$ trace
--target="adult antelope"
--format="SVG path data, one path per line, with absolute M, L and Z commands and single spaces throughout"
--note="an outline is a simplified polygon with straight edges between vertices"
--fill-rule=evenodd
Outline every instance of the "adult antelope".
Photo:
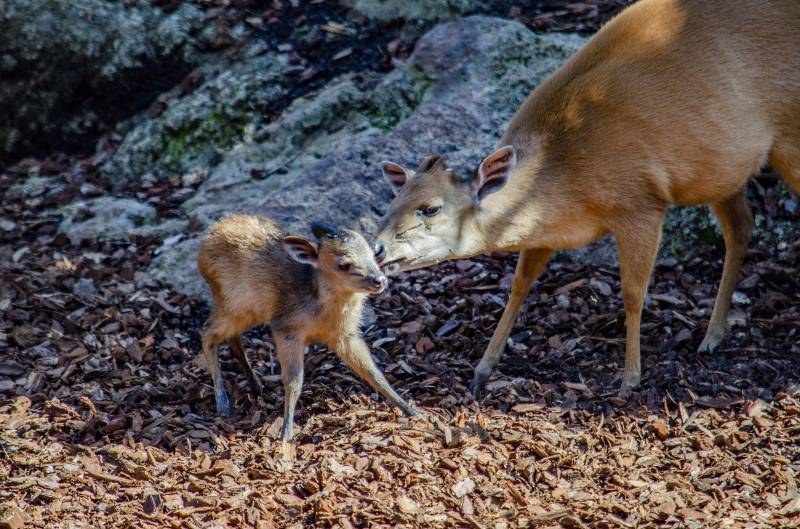
M 754 223 L 744 192 L 745 183 L 767 161 L 780 172 L 791 189 L 800 193 L 800 0 L 641 0 L 615 17 L 526 99 L 513 117 L 496 150 L 481 162 L 474 177 L 464 179 L 449 171 L 440 155 L 426 158 L 415 172 L 391 162 L 383 162 L 383 172 L 397 193 L 385 216 L 376 242 L 384 269 L 408 270 L 498 250 L 520 251 L 520 255 L 508 304 L 475 373 L 471 388 L 479 393 L 499 359 L 524 298 L 556 249 L 580 247 L 610 233 L 615 236 L 620 265 L 622 294 L 626 315 L 627 338 L 621 398 L 640 382 L 640 320 L 644 298 L 660 242 L 662 222 L 669 205 L 709 205 L 722 229 L 726 250 L 721 283 L 701 351 L 714 351 L 723 336 L 730 302 Z

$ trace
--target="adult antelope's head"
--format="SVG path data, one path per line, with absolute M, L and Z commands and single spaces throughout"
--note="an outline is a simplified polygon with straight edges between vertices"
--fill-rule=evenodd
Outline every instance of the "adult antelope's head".
M 483 159 L 473 178 L 464 178 L 447 168 L 444 159 L 438 155 L 428 156 L 414 172 L 394 162 L 382 162 L 383 175 L 390 183 L 396 195 L 383 218 L 375 246 L 376 255 L 383 269 L 390 273 L 433 265 L 444 260 L 467 256 L 470 248 L 478 246 L 476 238 L 484 237 L 476 227 L 475 216 L 479 214 L 483 201 L 505 185 L 516 163 L 516 150 L 510 146 L 504 146 Z

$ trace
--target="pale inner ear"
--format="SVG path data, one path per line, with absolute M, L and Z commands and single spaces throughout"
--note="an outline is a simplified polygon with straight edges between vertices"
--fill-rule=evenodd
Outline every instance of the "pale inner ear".
M 484 159 L 481 163 L 478 169 L 478 184 L 477 197 L 480 200 L 492 193 L 496 192 L 504 186 L 516 164 L 516 152 L 513 146 L 505 146 L 495 151 Z
M 283 244 L 285 249 L 292 259 L 300 263 L 307 264 L 316 267 L 318 263 L 318 255 L 316 247 L 309 241 L 303 238 L 294 236 L 288 236 L 283 239 Z
M 397 193 L 402 186 L 410 179 L 413 173 L 400 165 L 393 162 L 385 161 L 381 163 L 381 167 L 384 178 L 390 183 L 394 192 Z

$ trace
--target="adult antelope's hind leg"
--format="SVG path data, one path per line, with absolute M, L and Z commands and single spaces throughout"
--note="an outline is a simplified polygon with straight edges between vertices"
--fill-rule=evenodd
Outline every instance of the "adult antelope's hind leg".
M 651 276 L 661 239 L 661 228 L 665 211 L 663 209 L 649 215 L 633 218 L 623 225 L 614 230 L 619 258 L 623 302 L 626 315 L 626 341 L 625 362 L 622 383 L 618 398 L 627 399 L 631 390 L 639 384 L 641 377 L 640 342 L 640 331 L 641 315 L 648 285 Z
M 726 249 L 722 277 L 707 331 L 705 336 L 699 348 L 699 352 L 711 352 L 718 346 L 724 335 L 729 310 L 732 298 L 751 236 L 753 225 L 753 217 L 746 198 L 746 192 L 743 187 L 738 193 L 723 201 L 711 205 L 711 209 L 718 220 L 722 231 Z
M 790 189 L 795 193 L 800 195 L 800 104 L 795 104 L 795 111 L 793 115 L 785 119 L 785 128 L 776 139 L 773 147 L 769 153 L 769 163 L 779 172 Z
M 470 389 L 476 398 L 480 395 L 488 379 L 502 355 L 521 306 L 528 294 L 533 283 L 542 273 L 553 252 L 548 249 L 523 250 L 520 254 L 515 273 L 509 298 L 500 320 L 484 353 L 475 371 L 474 377 L 470 385 Z

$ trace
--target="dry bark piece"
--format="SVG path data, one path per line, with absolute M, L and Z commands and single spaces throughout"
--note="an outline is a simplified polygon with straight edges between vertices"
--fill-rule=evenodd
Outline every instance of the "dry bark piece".
M 402 495 L 397 498 L 396 503 L 401 512 L 409 514 L 413 514 L 417 512 L 419 508 L 418 504 L 413 500 L 407 496 Z
M 475 483 L 470 477 L 466 477 L 451 487 L 451 489 L 454 495 L 458 498 L 464 497 L 469 494 L 475 490 Z
M 20 509 L 12 504 L 10 505 L 4 505 L 0 506 L 0 529 L 22 529 L 25 525 L 24 515 Z
M 655 434 L 659 439 L 664 440 L 668 438 L 670 434 L 669 428 L 665 421 L 660 419 L 652 422 L 652 428 Z
M 151 515 L 155 513 L 162 506 L 164 502 L 162 498 L 159 494 L 154 491 L 149 491 L 144 493 L 144 499 L 142 509 L 146 514 Z

